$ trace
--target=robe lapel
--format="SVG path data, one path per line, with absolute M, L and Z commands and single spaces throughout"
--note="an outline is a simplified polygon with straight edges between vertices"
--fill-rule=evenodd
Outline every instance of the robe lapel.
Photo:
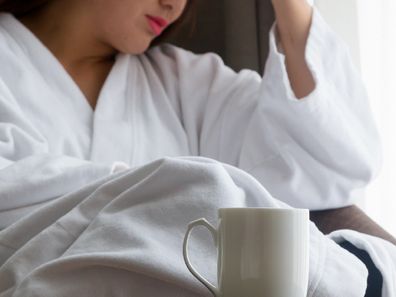
M 133 130 L 135 126 L 133 123 L 134 102 L 132 93 L 136 78 L 136 67 L 130 63 L 136 63 L 135 59 L 132 55 L 119 54 L 113 67 L 102 89 L 94 115 L 93 124 L 93 134 L 91 152 L 90 157 L 92 161 L 98 162 L 102 162 L 111 164 L 114 160 L 121 161 L 131 164 L 133 157 Z

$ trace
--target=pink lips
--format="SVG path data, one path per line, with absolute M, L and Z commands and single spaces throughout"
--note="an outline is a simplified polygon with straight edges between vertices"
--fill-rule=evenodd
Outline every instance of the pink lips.
M 147 15 L 148 21 L 155 35 L 160 35 L 167 25 L 168 24 L 166 20 L 163 19 L 158 17 L 154 17 Z

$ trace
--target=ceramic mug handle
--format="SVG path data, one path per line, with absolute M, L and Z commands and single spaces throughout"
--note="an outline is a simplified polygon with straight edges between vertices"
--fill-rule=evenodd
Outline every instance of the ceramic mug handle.
M 218 247 L 217 236 L 218 231 L 205 219 L 201 217 L 201 219 L 196 220 L 189 223 L 187 231 L 184 238 L 183 247 L 183 252 L 184 260 L 190 272 L 204 285 L 208 288 L 215 297 L 220 297 L 220 293 L 218 288 L 213 285 L 206 279 L 194 269 L 190 262 L 188 255 L 188 240 L 190 236 L 191 232 L 193 228 L 199 226 L 203 226 L 207 228 L 211 233 L 214 240 L 215 246 Z

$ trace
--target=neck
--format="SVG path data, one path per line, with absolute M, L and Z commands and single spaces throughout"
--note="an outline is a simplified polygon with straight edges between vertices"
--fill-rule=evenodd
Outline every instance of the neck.
M 34 10 L 18 18 L 28 29 L 32 31 L 63 65 L 67 69 L 74 71 L 82 71 L 87 68 L 107 66 L 113 63 L 117 51 L 97 38 L 88 17 L 84 14 L 83 9 L 72 9 L 67 1 L 49 1 L 49 3 Z

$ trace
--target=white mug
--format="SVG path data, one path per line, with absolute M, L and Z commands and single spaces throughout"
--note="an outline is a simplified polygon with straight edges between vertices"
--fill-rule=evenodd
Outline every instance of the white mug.
M 218 210 L 219 222 L 218 229 L 214 228 L 206 219 L 202 218 L 190 223 L 184 238 L 183 249 L 184 260 L 190 272 L 212 292 L 215 297 L 306 297 L 308 285 L 309 263 L 309 211 L 305 209 L 253 208 L 221 208 Z M 217 287 L 212 284 L 193 268 L 188 257 L 188 240 L 192 229 L 197 226 L 204 226 L 210 231 L 218 249 L 217 274 L 219 286 Z

